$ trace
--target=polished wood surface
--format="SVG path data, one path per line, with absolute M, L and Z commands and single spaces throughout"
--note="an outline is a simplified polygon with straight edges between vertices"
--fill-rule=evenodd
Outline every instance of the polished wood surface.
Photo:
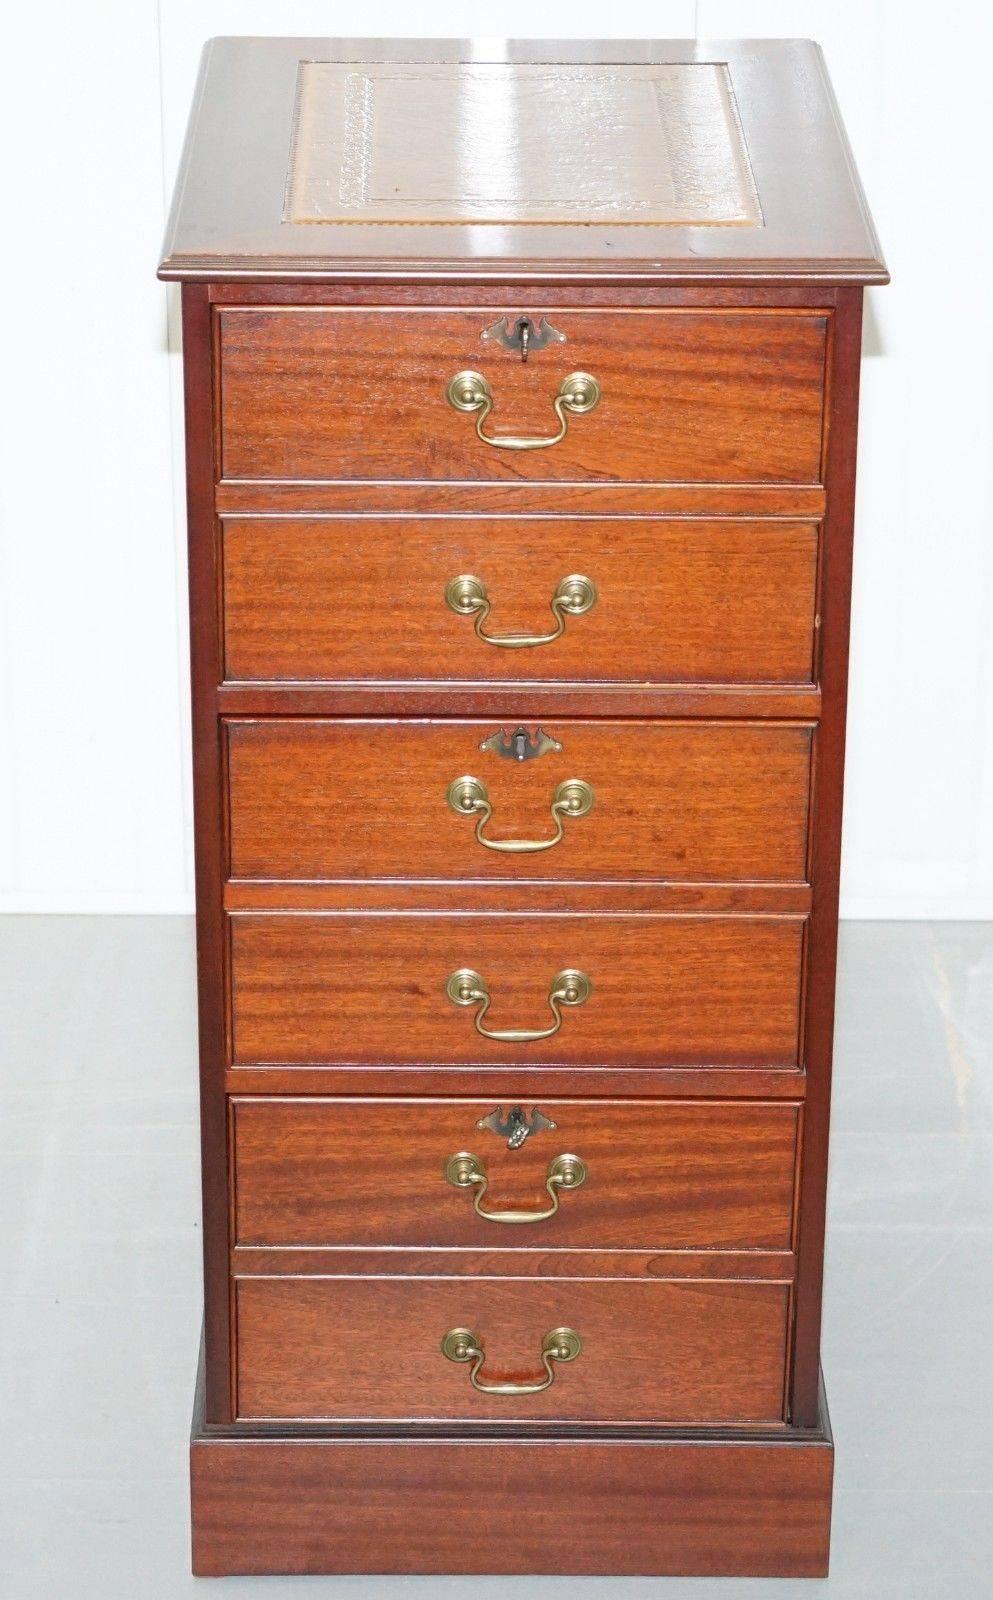
M 219 1076 L 219 1085 L 229 1095 L 295 1096 L 300 1094 L 321 1095 L 486 1095 L 495 1104 L 564 1095 L 586 1098 L 609 1098 L 613 1096 L 679 1098 L 757 1098 L 799 1102 L 804 1100 L 809 1079 L 800 1066 L 773 1068 L 705 1067 L 651 1066 L 534 1066 L 523 1061 L 519 1067 L 474 1064 L 470 1070 L 459 1064 L 407 1066 L 388 1065 L 232 1066 Z
M 590 312 L 558 303 L 541 307 L 568 340 L 522 362 L 519 355 L 480 340 L 501 308 L 419 310 L 223 309 L 219 311 L 221 474 L 225 479 L 424 479 L 586 481 L 820 482 L 827 317 L 819 314 L 727 311 Z M 592 373 L 603 387 L 600 403 L 590 414 L 572 417 L 566 438 L 551 448 L 523 452 L 490 447 L 476 437 L 473 419 L 445 401 L 447 380 L 470 367 L 490 380 L 496 403 L 486 426 L 497 436 L 550 436 L 556 430 L 552 402 L 562 379 L 576 369 Z
M 790 1104 L 636 1101 L 564 1101 L 542 1098 L 539 1109 L 556 1126 L 529 1135 L 518 1149 L 478 1122 L 498 1108 L 506 1115 L 512 1106 L 487 1100 L 238 1099 L 232 1103 L 233 1173 L 233 1242 L 239 1246 L 323 1246 L 458 1247 L 516 1252 L 520 1249 L 731 1250 L 788 1250 L 792 1240 L 798 1113 Z M 475 1152 L 484 1164 L 489 1183 L 482 1204 L 487 1211 L 543 1211 L 551 1205 L 545 1183 L 550 1161 L 562 1151 L 579 1155 L 589 1169 L 581 1188 L 561 1194 L 558 1213 L 534 1224 L 506 1225 L 476 1215 L 472 1192 L 445 1182 L 444 1162 L 458 1151 Z
M 827 501 L 821 484 L 609 484 L 601 481 L 564 485 L 516 481 L 484 482 L 404 481 L 294 481 L 270 480 L 225 480 L 216 485 L 215 500 L 218 514 L 224 517 L 302 515 L 311 520 L 324 515 L 340 515 L 355 520 L 367 513 L 384 517 L 487 516 L 493 517 L 537 515 L 604 518 L 619 515 L 632 517 L 767 518 L 820 521 Z
M 540 1440 L 469 1443 L 457 1441 L 223 1438 L 196 1433 L 191 1454 L 195 1506 L 193 1568 L 197 1575 L 351 1573 L 681 1575 L 820 1578 L 827 1574 L 833 1453 L 829 1440 L 819 1437 L 798 1442 L 673 1439 L 656 1441 Z
M 186 442 L 186 480 L 188 529 L 196 916 L 197 983 L 204 1283 L 205 1420 L 211 1423 L 228 1419 L 231 1407 L 231 1361 L 227 1282 L 228 1271 L 226 1110 L 221 1081 L 224 1062 L 226 961 L 223 938 L 222 888 L 223 878 L 221 739 L 212 695 L 221 675 L 221 647 L 216 613 L 217 593 L 212 495 L 214 479 L 211 313 L 206 289 L 191 284 L 182 291 Z
M 380 280 L 410 284 L 444 278 L 483 281 L 495 277 L 712 282 L 885 282 L 887 275 L 819 48 L 811 40 L 724 40 L 702 46 L 698 40 L 399 40 L 318 38 L 211 38 L 205 51 L 160 268 L 162 277 L 213 279 Z M 359 77 L 379 64 L 498 64 L 509 77 L 518 64 L 574 66 L 580 84 L 578 115 L 566 117 L 562 136 L 522 168 L 511 94 L 497 90 L 487 127 L 476 117 L 459 130 L 459 145 L 482 146 L 481 163 L 503 199 L 524 203 L 510 226 L 481 223 L 295 223 L 284 219 L 301 62 L 343 62 Z M 761 208 L 762 226 L 701 226 L 675 221 L 589 225 L 581 199 L 601 143 L 619 138 L 609 108 L 613 83 L 630 68 L 698 63 L 702 55 L 727 64 L 734 110 Z M 395 109 L 405 150 L 419 162 L 418 196 L 436 195 L 454 152 L 440 151 L 437 121 L 400 103 Z M 580 173 L 554 223 L 528 221 L 526 202 L 563 171 Z M 707 194 L 714 180 L 713 140 L 691 137 L 682 177 L 688 188 Z M 624 127 L 622 173 L 632 161 L 647 161 L 657 182 L 659 159 Z M 601 131 L 594 149 L 580 134 L 599 110 Z M 598 201 L 616 203 L 617 172 Z M 361 184 L 373 177 L 359 156 L 354 174 Z M 700 116 L 687 107 L 687 121 L 700 128 Z
M 272 910 L 279 911 L 451 911 L 452 884 L 444 880 L 290 880 L 228 879 L 223 892 L 225 907 L 232 911 Z M 810 912 L 813 897 L 810 885 L 803 882 L 778 883 L 766 882 L 700 883 L 644 881 L 624 880 L 622 900 L 625 912 L 731 915 L 742 913 L 804 916 Z M 458 882 L 460 910 L 489 912 L 544 911 L 556 913 L 617 912 L 618 884 L 609 880 L 599 882 L 529 879 L 522 885 L 510 880 L 463 879 Z
M 637 1249 L 535 1248 L 518 1243 L 499 1248 L 360 1246 L 290 1246 L 238 1245 L 231 1250 L 231 1274 L 236 1278 L 251 1276 L 322 1277 L 386 1277 L 531 1278 L 545 1280 L 576 1277 L 660 1280 L 746 1280 L 792 1283 L 795 1277 L 795 1254 L 792 1250 Z M 587 1424 L 598 1429 L 607 1426 L 590 1417 Z
M 354 683 L 320 684 L 279 683 L 251 684 L 227 683 L 219 685 L 212 699 L 220 711 L 235 715 L 377 715 L 486 717 L 504 723 L 569 716 L 701 718 L 705 719 L 762 718 L 801 721 L 817 719 L 821 706 L 820 689 L 813 685 L 685 686 L 624 685 L 598 682 L 520 685 L 474 681 L 408 685 L 392 681 L 374 680 Z
M 816 886 L 808 946 L 805 1006 L 805 1055 L 809 1080 L 810 1112 L 806 1127 L 800 1202 L 799 1276 L 796 1305 L 790 1413 L 799 1426 L 812 1426 L 819 1404 L 820 1335 L 836 976 L 844 778 L 859 383 L 862 334 L 862 295 L 850 290 L 839 295 L 829 375 L 833 406 L 827 465 L 830 502 L 821 573 L 823 714 L 817 738 L 815 797 L 811 826 L 811 873 Z
M 425 1063 L 594 1064 L 606 1061 L 654 1064 L 792 1065 L 797 1061 L 803 921 L 794 918 L 597 915 L 464 915 L 237 914 L 231 917 L 232 1060 L 240 1064 Z M 552 1022 L 547 996 L 553 977 L 566 968 L 578 968 L 592 979 L 593 992 L 586 1004 L 564 1010 L 561 1031 L 553 1038 L 529 1044 L 493 1042 L 475 1032 L 472 1009 L 454 1005 L 444 993 L 448 976 L 463 967 L 483 974 L 494 998 L 486 1023 L 493 1028 L 544 1028 Z
M 572 518 L 510 518 L 226 517 L 223 527 L 225 676 L 232 680 L 456 679 L 476 675 L 512 683 L 582 680 L 595 662 L 597 680 L 638 683 L 804 683 L 812 678 L 818 540 L 816 525 L 802 522 Z M 599 599 L 589 613 L 568 620 L 564 634 L 551 645 L 524 649 L 495 648 L 476 638 L 471 618 L 459 617 L 443 603 L 446 583 L 463 572 L 478 575 L 493 600 L 488 633 L 549 632 L 550 602 L 562 577 L 581 572 L 596 584 Z
M 233 878 L 298 879 L 439 878 L 722 881 L 802 881 L 805 875 L 811 728 L 758 723 L 548 722 L 543 730 L 562 747 L 522 762 L 480 747 L 492 736 L 515 731 L 480 722 L 265 720 L 227 723 L 230 871 Z M 492 809 L 481 836 L 494 842 L 551 840 L 557 831 L 549 809 L 558 784 L 579 777 L 592 788 L 596 801 L 587 816 L 564 819 L 564 836 L 552 849 L 511 855 L 489 849 L 476 838 L 475 817 L 456 813 L 445 800 L 449 784 L 467 773 L 484 783 Z
M 236 1281 L 237 1397 L 239 1418 L 420 1419 L 517 1424 L 524 1421 L 602 1420 L 707 1425 L 781 1424 L 789 1289 L 775 1282 L 715 1282 L 572 1279 L 457 1278 L 416 1279 L 248 1277 Z M 484 1395 L 470 1387 L 468 1366 L 445 1359 L 439 1344 L 450 1328 L 464 1327 L 476 1333 L 487 1355 L 479 1381 L 525 1383 L 542 1377 L 541 1341 L 549 1329 L 575 1328 L 584 1343 L 577 1360 L 556 1365 L 553 1386 L 533 1395 Z

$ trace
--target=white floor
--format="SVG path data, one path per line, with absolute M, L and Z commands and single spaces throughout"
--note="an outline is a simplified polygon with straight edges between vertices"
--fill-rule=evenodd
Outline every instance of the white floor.
M 1 1600 L 171 1600 L 196 1593 L 206 1600 L 465 1599 L 470 1579 L 193 1579 L 188 1575 L 186 1441 L 200 1315 L 192 927 L 185 918 L 20 918 L 0 921 L 0 1174 L 3 1214 L 0 1267 L 0 1591 Z M 842 1600 L 986 1600 L 993 1584 L 993 924 L 860 924 L 843 928 L 824 1359 L 838 1452 L 832 1576 L 825 1584 L 726 1580 L 470 1580 L 475 1600 L 513 1595 L 541 1600 L 767 1600 Z

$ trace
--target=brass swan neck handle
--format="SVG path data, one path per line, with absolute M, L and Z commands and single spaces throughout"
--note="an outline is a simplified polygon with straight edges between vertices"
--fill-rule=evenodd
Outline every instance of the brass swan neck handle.
M 586 974 L 576 969 L 565 969 L 554 976 L 549 988 L 548 1001 L 555 1021 L 544 1029 L 516 1029 L 494 1030 L 484 1027 L 484 1020 L 492 1001 L 487 981 L 476 971 L 467 968 L 455 970 L 446 982 L 446 992 L 450 1001 L 457 1006 L 477 1007 L 474 1023 L 477 1032 L 484 1038 L 503 1043 L 525 1043 L 543 1040 L 556 1035 L 562 1024 L 562 1006 L 572 1007 L 584 1004 L 592 992 L 592 982 Z
M 457 815 L 476 817 L 475 836 L 478 843 L 492 851 L 513 854 L 541 852 L 552 848 L 563 840 L 565 818 L 577 819 L 587 815 L 595 803 L 594 791 L 583 779 L 570 779 L 558 784 L 549 805 L 556 832 L 549 838 L 536 840 L 517 839 L 495 840 L 485 838 L 483 830 L 493 813 L 486 784 L 472 776 L 463 776 L 450 783 L 446 795 L 447 804 Z
M 455 410 L 475 414 L 475 431 L 481 442 L 495 448 L 519 451 L 527 451 L 552 447 L 566 438 L 569 415 L 581 415 L 592 411 L 600 401 L 601 392 L 599 382 L 592 375 L 579 371 L 570 373 L 562 381 L 552 403 L 560 427 L 554 435 L 537 437 L 498 437 L 484 433 L 484 424 L 494 407 L 494 397 L 489 383 L 483 375 L 473 370 L 463 370 L 452 376 L 446 390 L 446 399 Z
M 545 1374 L 543 1378 L 519 1383 L 507 1382 L 484 1382 L 479 1375 L 486 1358 L 485 1350 L 478 1335 L 468 1328 L 452 1328 L 441 1341 L 442 1354 L 451 1362 L 470 1364 L 469 1378 L 474 1389 L 481 1393 L 508 1396 L 525 1396 L 539 1393 L 551 1387 L 555 1379 L 554 1364 L 572 1362 L 582 1353 L 582 1342 L 579 1334 L 566 1326 L 548 1331 L 542 1340 L 540 1358 Z
M 552 631 L 542 634 L 515 633 L 500 635 L 485 634 L 483 628 L 492 608 L 490 596 L 482 580 L 472 574 L 462 574 L 448 581 L 445 592 L 445 601 L 449 609 L 462 616 L 473 616 L 475 634 L 485 643 L 499 648 L 516 649 L 536 647 L 554 642 L 563 635 L 567 617 L 580 617 L 592 609 L 598 598 L 596 585 L 582 574 L 572 574 L 560 579 L 549 605 L 556 623 Z
M 587 1176 L 587 1167 L 579 1157 L 571 1154 L 559 1154 L 549 1163 L 544 1184 L 552 1202 L 549 1207 L 536 1211 L 511 1210 L 505 1211 L 488 1211 L 483 1209 L 482 1202 L 488 1187 L 489 1180 L 485 1163 L 472 1153 L 460 1151 L 447 1160 L 444 1174 L 447 1182 L 457 1188 L 474 1188 L 473 1210 L 484 1220 L 509 1225 L 531 1224 L 547 1220 L 559 1211 L 559 1192 L 576 1189 L 583 1184 Z

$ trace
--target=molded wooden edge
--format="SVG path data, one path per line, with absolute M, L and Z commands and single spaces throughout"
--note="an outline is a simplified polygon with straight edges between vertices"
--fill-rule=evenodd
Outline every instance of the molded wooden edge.
M 798 263 L 770 260 L 762 271 L 753 263 L 722 262 L 719 267 L 709 263 L 695 270 L 689 261 L 653 269 L 640 260 L 621 262 L 610 272 L 601 264 L 587 264 L 580 261 L 523 261 L 510 265 L 496 258 L 482 261 L 472 270 L 466 269 L 463 259 L 455 257 L 426 269 L 412 256 L 387 268 L 376 258 L 354 258 L 333 267 L 319 258 L 266 258 L 272 263 L 267 267 L 261 262 L 238 268 L 228 256 L 204 256 L 175 252 L 162 260 L 155 275 L 164 282 L 194 282 L 267 284 L 303 280 L 313 283 L 349 282 L 354 279 L 439 284 L 563 282 L 654 284 L 676 287 L 713 283 L 761 287 L 771 282 L 828 287 L 852 285 L 885 287 L 890 281 L 889 270 L 879 260 L 867 257 L 843 266 L 835 260 L 814 258 Z
M 640 1067 L 620 1066 L 512 1068 L 476 1064 L 409 1068 L 364 1066 L 312 1067 L 239 1067 L 227 1069 L 223 1083 L 227 1094 L 326 1095 L 455 1095 L 517 1100 L 564 1094 L 572 1098 L 607 1097 L 769 1099 L 802 1101 L 806 1094 L 807 1077 L 802 1068 L 738 1067 Z
M 467 683 L 409 684 L 370 680 L 364 683 L 308 684 L 295 682 L 246 684 L 231 682 L 218 686 L 213 697 L 219 715 L 262 716 L 273 715 L 348 716 L 441 716 L 495 719 L 575 716 L 588 720 L 598 717 L 744 719 L 775 718 L 798 721 L 818 720 L 821 708 L 821 691 L 813 685 L 649 685 L 552 683 L 520 684 Z
M 205 1429 L 200 1371 L 191 1442 L 193 1570 L 196 1575 L 399 1573 L 821 1577 L 827 1574 L 834 1448 L 823 1393 L 817 1430 L 780 1432 L 777 1437 L 507 1438 L 322 1437 Z

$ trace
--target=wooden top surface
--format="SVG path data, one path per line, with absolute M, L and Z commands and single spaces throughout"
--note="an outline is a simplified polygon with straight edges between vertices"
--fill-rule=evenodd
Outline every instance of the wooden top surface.
M 468 42 L 221 38 L 206 45 L 159 273 L 166 278 L 511 277 L 559 275 L 688 279 L 789 277 L 862 282 L 886 282 L 886 272 L 818 47 L 809 41 L 577 43 L 506 42 L 495 48 Z

